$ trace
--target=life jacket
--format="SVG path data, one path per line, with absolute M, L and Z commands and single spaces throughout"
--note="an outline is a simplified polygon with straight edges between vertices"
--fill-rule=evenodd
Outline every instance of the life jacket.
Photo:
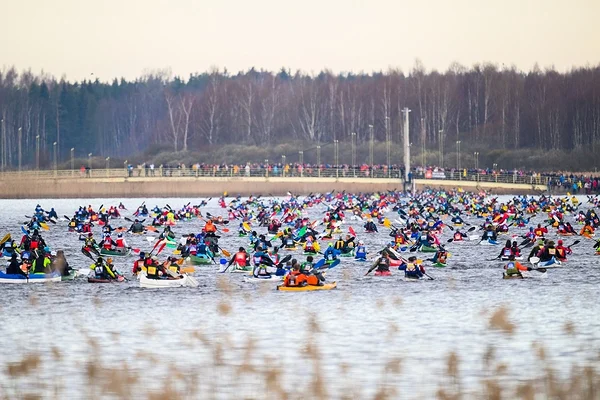
M 336 240 L 335 247 L 337 249 L 341 249 L 345 247 L 345 242 L 342 240 L 338 240 L 337 242 Z
M 106 237 L 103 242 L 103 247 L 106 249 L 111 249 L 112 247 L 112 239 L 110 237 Z
M 152 264 L 146 266 L 147 272 L 147 276 L 150 277 L 158 277 L 158 267 Z
M 365 246 L 358 246 L 356 249 L 356 256 L 366 255 L 366 250 Z
M 513 253 L 512 248 L 505 247 L 503 250 L 503 256 L 505 257 L 509 257 L 514 254 Z
M 454 241 L 461 241 L 463 240 L 463 236 L 459 233 L 457 231 L 454 235 Z
M 144 265 L 144 260 L 136 260 L 134 263 L 132 271 L 132 272 L 135 276 L 138 272 L 138 266 L 141 270 Z
M 103 276 L 104 272 L 104 266 L 101 264 L 96 263 L 94 269 L 95 273 L 97 277 Z
M 40 243 L 36 240 L 34 240 L 32 239 L 29 244 L 29 249 L 32 250 L 37 249 L 39 244 Z
M 440 252 L 442 253 L 438 253 L 438 257 L 437 262 L 443 264 L 445 264 L 447 259 L 447 252 Z
M 116 246 L 120 248 L 124 248 L 125 246 L 125 239 L 123 238 L 118 238 L 116 242 Z
M 395 238 L 395 243 L 398 244 L 405 244 L 406 242 L 406 241 L 403 235 L 396 235 Z
M 246 266 L 246 254 L 248 253 L 242 252 L 237 252 L 234 257 L 235 262 L 238 266 L 242 266 L 242 267 Z
M 534 229 L 534 232 L 536 236 L 543 236 L 544 234 L 544 230 L 541 228 L 538 228 Z
M 548 248 L 547 251 L 548 249 L 548 254 L 552 256 L 554 256 L 556 253 L 556 249 L 554 248 Z

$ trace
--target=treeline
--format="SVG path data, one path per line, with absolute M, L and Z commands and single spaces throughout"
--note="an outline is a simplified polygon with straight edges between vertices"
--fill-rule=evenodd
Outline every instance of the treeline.
M 89 152 L 95 156 L 127 157 L 158 146 L 174 151 L 205 151 L 227 144 L 244 144 L 267 147 L 293 140 L 315 143 L 348 143 L 354 138 L 358 147 L 370 140 L 370 125 L 376 142 L 390 140 L 397 146 L 402 136 L 404 107 L 410 108 L 410 136 L 413 148 L 437 153 L 438 164 L 453 164 L 443 156 L 454 151 L 457 139 L 472 149 L 517 149 L 568 150 L 589 149 L 600 142 L 600 66 L 576 68 L 567 73 L 535 68 L 529 72 L 487 64 L 467 68 L 455 63 L 445 72 L 427 71 L 418 61 L 408 75 L 398 70 L 368 74 L 334 74 L 326 70 L 315 76 L 283 69 L 276 73 L 252 69 L 235 74 L 219 70 L 191 75 L 188 79 L 172 78 L 166 70 L 148 74 L 134 81 L 116 80 L 107 84 L 94 79 L 75 82 L 27 72 L 19 73 L 13 68 L 0 71 L 1 164 L 3 168 L 16 168 L 20 158 L 22 166 L 35 164 L 36 136 L 39 143 L 41 164 L 51 162 L 56 147 L 59 163 L 69 159 L 70 148 L 75 148 L 76 158 L 86 158 Z

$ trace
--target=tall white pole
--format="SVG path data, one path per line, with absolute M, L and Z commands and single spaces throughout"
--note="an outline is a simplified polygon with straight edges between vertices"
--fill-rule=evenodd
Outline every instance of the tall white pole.
M 404 149 L 404 164 L 405 172 L 404 177 L 405 187 L 408 182 L 408 180 L 410 169 L 410 153 L 409 130 L 409 113 L 412 111 L 406 107 L 402 111 L 404 115 L 405 120 L 404 121 L 404 139 L 403 143 Z

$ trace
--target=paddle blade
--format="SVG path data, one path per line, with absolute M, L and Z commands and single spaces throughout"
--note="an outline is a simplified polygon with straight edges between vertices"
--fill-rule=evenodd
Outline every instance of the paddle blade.
M 222 253 L 223 253 L 224 256 L 229 257 L 231 256 L 231 253 L 225 249 L 221 248 L 220 248 Z
M 356 233 L 352 227 L 349 227 L 349 232 L 352 236 L 356 237 L 357 236 Z
M 166 245 L 166 242 L 162 244 L 156 254 L 158 254 L 156 255 L 160 254 Z
M 135 253 L 139 253 L 140 251 L 140 249 L 138 248 L 132 248 L 131 250 Z
M 157 232 L 157 230 L 154 226 L 148 225 L 147 227 L 146 225 L 146 230 L 153 232 Z
M 221 231 L 225 233 L 228 233 L 230 230 L 227 228 L 222 228 Z
M 391 223 L 388 218 L 385 218 L 383 224 L 386 228 L 390 228 L 391 227 Z
M 12 234 L 8 233 L 0 240 L 0 245 L 4 244 L 6 242 L 11 239 L 11 235 Z
M 247 231 L 251 231 L 251 227 L 250 226 L 247 222 L 243 222 L 243 225 L 242 223 L 243 228 Z
M 45 230 L 49 230 L 49 226 L 45 223 L 43 222 L 39 224 L 41 225 L 40 226 Z

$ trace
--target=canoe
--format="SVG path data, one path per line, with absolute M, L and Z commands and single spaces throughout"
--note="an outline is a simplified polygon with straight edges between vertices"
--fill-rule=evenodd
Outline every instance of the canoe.
M 17 274 L 6 274 L 0 271 L 0 283 L 20 284 L 21 283 L 38 283 L 59 282 L 62 280 L 60 273 L 44 274 L 30 274 L 29 279 L 23 275 Z
M 124 250 L 108 250 L 104 248 L 100 248 L 100 253 L 101 255 L 112 256 L 126 256 L 130 254 L 131 250 L 127 248 L 124 248 Z
M 183 275 L 183 278 L 175 279 L 150 279 L 143 273 L 139 275 L 140 287 L 143 288 L 165 288 L 188 287 L 198 287 L 198 282 L 194 279 L 188 275 Z
M 188 263 L 194 265 L 204 265 L 213 263 L 213 262 L 211 258 L 193 255 L 190 255 L 184 260 Z
M 88 283 L 111 283 L 122 282 L 125 280 L 122 276 L 118 276 L 117 279 L 101 279 L 90 277 L 88 277 Z
M 331 283 L 325 284 L 322 286 L 315 286 L 311 285 L 303 286 L 295 286 L 289 287 L 281 285 L 277 286 L 277 290 L 282 291 L 292 291 L 296 292 L 305 291 L 330 290 L 336 288 L 337 286 L 337 282 L 333 282 Z
M 71 270 L 69 274 L 61 276 L 61 281 L 69 281 L 74 279 L 77 273 L 76 270 Z
M 374 275 L 377 276 L 390 276 L 392 275 L 390 271 L 375 271 Z

